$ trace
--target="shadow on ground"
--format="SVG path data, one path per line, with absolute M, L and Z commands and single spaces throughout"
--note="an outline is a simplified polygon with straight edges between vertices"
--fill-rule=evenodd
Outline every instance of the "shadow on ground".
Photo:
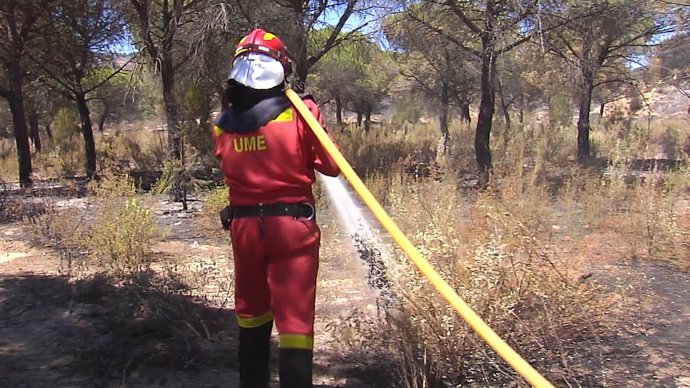
M 31 275 L 0 277 L 0 387 L 32 387 L 237 387 L 237 334 L 232 310 L 212 308 L 191 297 L 178 294 L 183 287 L 155 277 L 151 274 L 115 283 L 110 277 L 98 276 L 71 284 L 66 277 Z M 322 388 L 349 387 L 391 387 L 391 383 L 379 366 L 359 356 L 358 364 L 339 364 L 345 354 L 319 354 L 314 375 L 341 376 L 338 383 L 317 385 Z
M 151 276 L 128 280 L 117 286 L 108 277 L 97 277 L 72 284 L 64 277 L 27 275 L 0 279 L 0 374 L 3 378 L 0 385 L 10 387 L 229 387 L 236 379 L 236 333 L 232 311 L 208 307 L 192 298 L 170 292 L 175 285 L 158 283 Z

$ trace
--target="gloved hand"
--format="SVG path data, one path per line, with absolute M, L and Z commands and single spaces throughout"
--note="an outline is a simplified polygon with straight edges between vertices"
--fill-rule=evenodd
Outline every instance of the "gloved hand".
M 226 207 L 222 209 L 219 213 L 220 218 L 222 226 L 224 230 L 229 230 L 230 228 L 231 223 L 232 219 L 232 211 L 230 206 L 226 206 Z

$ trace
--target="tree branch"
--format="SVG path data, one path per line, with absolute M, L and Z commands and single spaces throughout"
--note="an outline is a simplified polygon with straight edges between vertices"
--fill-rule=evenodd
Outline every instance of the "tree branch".
M 33 62 L 38 66 L 44 71 L 46 72 L 49 77 L 59 84 L 65 89 L 66 89 L 72 93 L 77 93 L 77 89 L 70 85 L 61 79 L 52 71 L 48 67 L 44 65 L 44 62 L 37 59 L 30 53 L 27 53 L 27 55 L 31 60 Z
M 466 46 L 459 40 L 453 36 L 448 34 L 441 28 L 433 26 L 427 22 L 421 19 L 412 13 L 410 13 L 406 16 L 412 19 L 412 20 L 422 24 L 426 28 L 455 44 L 457 46 L 464 51 L 468 52 L 478 57 L 482 56 L 481 55 L 481 51 L 470 48 Z
M 113 72 L 110 75 L 100 82 L 83 92 L 87 94 L 100 87 L 109 81 L 115 76 L 119 74 L 125 67 L 135 59 L 136 55 L 133 55 L 132 57 L 117 69 Z
M 443 4 L 449 7 L 454 14 L 459 17 L 464 24 L 473 32 L 478 35 L 481 35 L 486 32 L 480 28 L 469 18 L 467 16 L 463 10 L 458 7 L 457 3 L 453 0 L 445 0 Z

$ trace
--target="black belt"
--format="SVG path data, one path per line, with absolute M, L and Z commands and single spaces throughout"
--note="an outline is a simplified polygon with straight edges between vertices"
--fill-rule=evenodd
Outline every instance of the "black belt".
M 253 217 L 276 216 L 290 216 L 296 218 L 305 218 L 309 220 L 313 219 L 315 215 L 315 207 L 309 203 L 288 204 L 280 203 L 273 204 L 248 206 L 228 206 L 220 211 L 221 224 L 225 230 L 229 230 L 232 218 Z
M 252 217 L 275 216 L 291 216 L 297 218 L 303 218 L 312 219 L 315 215 L 315 211 L 314 206 L 308 203 L 287 204 L 283 203 L 278 203 L 274 204 L 270 204 L 249 206 L 231 206 L 232 218 Z

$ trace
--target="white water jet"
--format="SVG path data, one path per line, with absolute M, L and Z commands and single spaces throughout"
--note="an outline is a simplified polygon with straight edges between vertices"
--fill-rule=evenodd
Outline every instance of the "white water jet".
M 332 205 L 336 210 L 345 229 L 350 236 L 360 259 L 367 267 L 367 280 L 369 285 L 380 292 L 381 299 L 389 303 L 393 301 L 393 297 L 387 267 L 391 264 L 388 248 L 380 239 L 371 227 L 363 212 L 361 206 L 353 199 L 353 194 L 346 186 L 342 177 L 331 177 L 319 174 L 319 178 L 323 183 Z

